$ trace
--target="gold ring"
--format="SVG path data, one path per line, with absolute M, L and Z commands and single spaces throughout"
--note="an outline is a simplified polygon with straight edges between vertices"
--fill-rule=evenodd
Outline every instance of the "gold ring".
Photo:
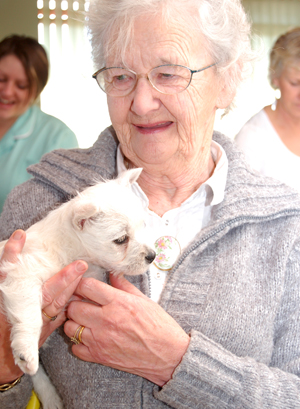
M 52 317 L 50 316 L 42 310 L 42 312 L 46 317 L 52 321 L 55 321 L 57 317 L 57 316 Z
M 82 343 L 82 341 L 81 336 L 83 331 L 85 327 L 81 325 L 77 328 L 75 333 L 74 336 L 69 339 L 73 342 L 73 343 L 77 345 L 81 343 Z
M 80 343 L 83 343 L 81 337 L 83 331 L 85 327 L 83 326 L 81 326 L 81 328 L 78 334 L 78 339 Z

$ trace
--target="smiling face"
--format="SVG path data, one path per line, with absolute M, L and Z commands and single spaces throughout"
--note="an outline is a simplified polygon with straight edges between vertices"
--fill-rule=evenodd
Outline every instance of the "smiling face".
M 231 102 L 225 92 L 216 73 L 214 66 L 202 72 L 194 74 L 190 85 L 184 92 L 174 95 L 165 95 L 154 89 L 145 77 L 140 77 L 135 88 L 129 95 L 122 97 L 114 97 L 108 96 L 108 105 L 112 123 L 117 134 L 124 155 L 138 167 L 158 169 L 165 173 L 177 172 L 187 166 L 208 166 L 210 154 L 210 145 L 216 109 L 226 107 Z M 211 58 L 205 50 L 203 39 L 193 33 L 188 33 L 176 24 L 169 24 L 168 28 L 158 17 L 140 17 L 135 23 L 133 40 L 123 62 L 114 55 L 110 56 L 106 62 L 106 67 L 115 66 L 125 66 L 138 74 L 147 74 L 152 68 L 164 64 L 177 64 L 189 67 L 193 70 L 197 70 L 215 62 Z
M 33 102 L 30 93 L 29 83 L 23 66 L 20 60 L 14 55 L 7 55 L 0 59 L 0 122 L 6 122 L 11 125 L 17 120 L 19 116 L 23 114 Z
M 300 119 L 300 61 L 298 61 L 298 67 L 291 65 L 285 66 L 280 76 L 273 80 L 274 85 L 280 89 L 281 93 L 281 97 L 278 102 L 285 111 L 290 115 L 295 118 Z

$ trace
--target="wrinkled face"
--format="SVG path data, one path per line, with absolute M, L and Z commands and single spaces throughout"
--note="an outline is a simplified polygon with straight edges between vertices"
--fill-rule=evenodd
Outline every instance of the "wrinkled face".
M 5 120 L 14 123 L 18 117 L 26 111 L 33 101 L 30 97 L 30 92 L 28 80 L 23 66 L 20 60 L 14 55 L 7 55 L 0 59 L 0 121 Z
M 172 95 L 165 95 L 154 89 L 146 78 L 142 77 L 138 81 L 136 87 L 127 97 L 108 97 L 108 105 L 112 123 L 116 131 L 124 155 L 138 166 L 152 165 L 169 166 L 176 163 L 176 167 L 181 161 L 190 162 L 196 155 L 208 155 L 216 109 L 228 105 L 230 101 L 223 101 L 224 91 L 216 74 L 215 66 L 202 72 L 194 74 L 190 86 L 180 94 Z M 169 24 L 167 28 L 160 19 L 151 17 L 145 21 L 144 17 L 136 21 L 133 41 L 123 63 L 116 55 L 111 55 L 106 62 L 106 67 L 116 66 L 125 66 L 139 74 L 147 74 L 152 68 L 164 64 L 175 64 L 187 66 L 193 70 L 199 69 L 214 63 L 205 50 L 203 40 L 199 39 L 199 35 L 187 32 L 177 25 Z
M 281 90 L 281 97 L 280 99 L 282 103 L 281 106 L 291 115 L 296 118 L 300 118 L 300 61 L 299 64 L 299 68 L 291 66 L 286 66 L 283 70 L 279 78 L 274 78 L 273 83 Z

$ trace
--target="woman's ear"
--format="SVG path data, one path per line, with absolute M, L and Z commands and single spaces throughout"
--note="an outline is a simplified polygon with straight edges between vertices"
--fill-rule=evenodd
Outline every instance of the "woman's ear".
M 233 101 L 236 94 L 236 88 L 233 89 L 230 87 L 224 82 L 220 84 L 220 89 L 219 94 L 216 101 L 216 105 L 217 109 L 226 109 L 232 102 Z
M 272 84 L 273 88 L 278 89 L 279 89 L 279 81 L 277 77 L 273 77 L 272 80 Z

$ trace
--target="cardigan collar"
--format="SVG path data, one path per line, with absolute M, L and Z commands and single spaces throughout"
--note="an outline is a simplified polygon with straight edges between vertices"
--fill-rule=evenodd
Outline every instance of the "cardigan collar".
M 260 217 L 274 217 L 281 212 L 299 212 L 300 206 L 300 199 L 298 192 L 280 182 L 257 173 L 246 164 L 243 153 L 239 151 L 233 141 L 218 132 L 214 132 L 213 139 L 222 146 L 226 153 L 228 160 L 228 173 L 225 190 L 224 200 L 214 207 L 213 219 L 217 220 L 243 216 L 255 218 Z M 102 132 L 98 139 L 92 147 L 88 149 L 57 150 L 45 155 L 39 163 L 28 168 L 29 172 L 38 179 L 58 190 L 68 197 L 76 195 L 79 191 L 104 179 L 110 179 L 116 177 L 117 173 L 116 159 L 118 142 L 115 132 L 112 126 Z

